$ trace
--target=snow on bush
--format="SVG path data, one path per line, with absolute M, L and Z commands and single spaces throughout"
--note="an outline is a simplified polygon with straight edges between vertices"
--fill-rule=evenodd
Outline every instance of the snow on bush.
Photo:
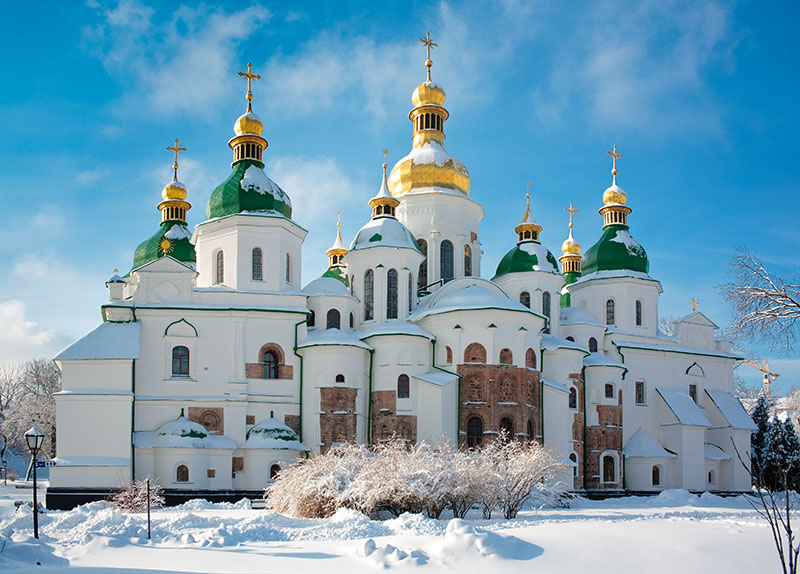
M 299 517 L 329 517 L 342 508 L 354 509 L 370 516 L 384 510 L 398 517 L 405 512 L 423 513 L 437 519 L 445 509 L 450 509 L 455 517 L 464 517 L 473 504 L 480 502 L 487 519 L 496 508 L 507 518 L 514 518 L 527 501 L 534 500 L 542 504 L 556 502 L 566 487 L 555 480 L 564 468 L 549 451 L 535 442 L 515 441 L 501 435 L 481 450 L 454 450 L 445 441 L 435 446 L 422 442 L 412 445 L 406 441 L 394 438 L 370 449 L 362 445 L 337 446 L 325 454 L 301 461 L 283 470 L 265 493 L 267 507 L 277 512 Z
M 124 512 L 145 512 L 147 509 L 148 494 L 147 479 L 136 481 L 129 481 L 122 486 L 116 493 L 109 498 L 109 503 L 116 508 Z M 159 508 L 164 505 L 163 488 L 155 481 L 150 478 L 149 495 L 151 509 Z

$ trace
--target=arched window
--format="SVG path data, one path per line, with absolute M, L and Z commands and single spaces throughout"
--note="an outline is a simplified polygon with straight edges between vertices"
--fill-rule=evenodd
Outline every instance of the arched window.
M 411 273 L 409 273 L 408 278 L 408 283 L 407 290 L 408 288 L 407 299 L 407 313 L 411 313 L 412 309 L 413 301 L 412 296 L 413 298 L 413 277 Z
M 480 343 L 471 343 L 466 348 L 464 352 L 464 363 L 486 363 L 486 350 Z
M 501 419 L 499 426 L 499 430 L 502 436 L 503 436 L 507 439 L 513 438 L 513 431 L 514 433 L 513 425 L 513 421 L 509 418 L 505 417 Z
M 387 285 L 386 318 L 389 319 L 396 319 L 398 316 L 398 272 L 394 269 L 390 269 L 387 273 Z
M 544 331 L 546 333 L 550 333 L 551 313 L 551 293 L 545 290 L 542 294 L 542 313 L 547 319 L 547 324 Z
M 471 417 L 467 422 L 467 444 L 468 448 L 477 448 L 482 445 L 483 433 L 483 421 L 478 417 Z
M 270 351 L 265 351 L 262 356 L 263 373 L 264 379 L 278 379 L 278 360 L 274 353 Z
M 427 259 L 427 242 L 423 239 L 417 239 L 417 244 L 420 251 L 424 257 L 419 266 L 418 278 L 417 283 L 418 289 L 421 289 L 428 284 Z
M 519 296 L 519 300 L 522 305 L 528 308 L 530 308 L 530 293 L 527 291 L 522 291 Z
M 349 326 L 352 330 L 354 327 L 354 313 L 351 312 L 349 316 Z
M 176 482 L 189 482 L 189 468 L 185 465 L 179 465 L 176 470 Z
M 262 252 L 261 248 L 256 247 L 252 251 L 252 280 L 257 281 L 263 281 L 263 261 Z
M 642 303 L 640 300 L 636 300 L 635 305 L 635 317 L 637 326 L 642 326 L 643 322 L 642 311 Z
M 615 304 L 613 299 L 608 299 L 606 302 L 606 324 L 611 325 L 615 325 Z
M 573 464 L 573 476 L 575 479 L 578 475 L 578 467 L 577 456 L 574 452 L 569 455 L 569 459 Z
M 368 269 L 365 273 L 364 278 L 364 321 L 371 320 L 374 318 L 374 273 L 372 269 Z
M 652 486 L 657 486 L 661 485 L 661 474 L 659 465 L 654 465 L 651 472 L 652 476 Z
M 602 464 L 603 472 L 603 482 L 610 483 L 616 482 L 616 474 L 615 461 L 612 456 L 604 456 Z
M 338 310 L 334 308 L 335 309 L 331 309 L 327 312 L 326 323 L 326 329 L 334 329 L 332 328 L 340 329 L 340 314 Z
M 593 352 L 597 352 L 598 348 L 598 344 L 596 339 L 594 337 L 590 337 L 588 343 L 589 351 L 593 353 Z
M 635 403 L 638 405 L 644 405 L 646 397 L 645 394 L 645 382 L 642 380 L 637 380 L 635 383 Z
M 472 276 L 472 251 L 470 245 L 464 245 L 464 276 Z
M 500 364 L 513 364 L 513 355 L 511 349 L 505 348 L 500 351 L 499 360 Z
M 571 409 L 577 409 L 577 392 L 574 386 L 569 389 L 568 406 Z
M 189 376 L 189 349 L 184 346 L 177 346 L 172 349 L 172 376 Z
M 224 281 L 224 256 L 222 251 L 219 251 L 216 255 L 216 263 L 215 284 L 222 284 Z
M 335 382 L 338 383 L 345 383 L 345 376 L 342 374 L 337 374 L 335 378 Z
M 566 340 L 571 342 L 575 342 L 575 340 L 573 336 L 568 336 L 567 335 Z
M 272 464 L 269 471 L 270 480 L 275 480 L 280 472 L 281 471 L 281 467 L 277 464 Z
M 398 377 L 397 384 L 397 398 L 410 398 L 410 384 L 408 375 L 402 374 Z
M 448 346 L 446 346 L 446 364 L 452 364 L 453 360 L 453 356 L 452 349 Z
M 291 284 L 292 280 L 291 256 L 291 255 L 288 252 L 286 255 L 286 282 Z
M 440 275 L 443 280 L 446 281 L 453 278 L 454 274 L 453 268 L 454 260 L 454 251 L 452 242 L 448 240 L 443 240 L 440 246 Z
M 605 398 L 609 398 L 613 399 L 614 397 L 614 385 L 609 383 L 607 383 L 604 387 L 604 394 Z
M 308 320 L 307 325 L 309 327 L 315 327 L 315 313 L 312 309 L 310 312 L 310 316 Z
M 716 483 L 716 474 L 714 470 L 711 468 L 708 472 L 708 484 L 713 485 Z
M 526 352 L 526 367 L 534 369 L 537 367 L 537 362 L 536 355 L 535 351 L 530 347 Z

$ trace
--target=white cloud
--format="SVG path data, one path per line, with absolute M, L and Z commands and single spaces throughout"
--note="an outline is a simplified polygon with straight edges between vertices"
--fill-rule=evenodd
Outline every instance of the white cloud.
M 0 362 L 21 362 L 36 358 L 50 357 L 66 345 L 69 341 L 69 337 L 52 330 L 46 330 L 36 323 L 26 319 L 26 306 L 22 301 L 14 299 L 0 302 Z
M 66 220 L 62 206 L 58 204 L 43 204 L 38 206 L 31 220 L 31 226 L 38 231 L 45 231 L 52 234 L 62 231 L 66 223 Z
M 101 179 L 105 177 L 109 174 L 108 170 L 98 168 L 96 169 L 92 169 L 79 172 L 75 177 L 75 182 L 81 185 L 88 186 L 97 183 Z
M 159 113 L 164 115 L 180 111 L 208 113 L 226 97 L 237 63 L 236 48 L 270 19 L 270 12 L 261 6 L 254 5 L 232 13 L 202 5 L 192 8 L 184 5 L 177 8 L 169 18 L 157 18 L 154 10 L 134 0 L 120 0 L 113 9 L 97 5 L 104 21 L 96 27 L 84 30 L 84 40 L 92 53 L 99 57 L 110 74 L 131 88 L 123 109 L 137 113 Z

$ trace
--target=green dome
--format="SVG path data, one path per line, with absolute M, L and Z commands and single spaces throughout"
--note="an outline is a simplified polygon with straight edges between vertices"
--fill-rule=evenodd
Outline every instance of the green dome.
M 206 216 L 209 219 L 245 212 L 277 212 L 288 218 L 292 216 L 292 207 L 290 199 L 287 194 L 263 172 L 264 164 L 254 160 L 242 160 L 235 163 L 231 175 L 213 191 L 207 203 Z
M 631 235 L 626 225 L 610 225 L 605 227 L 603 233 L 597 242 L 584 253 L 582 260 L 582 276 L 599 271 L 618 270 L 625 270 L 643 273 L 649 273 L 649 262 L 645 250 Z
M 343 273 L 341 267 L 337 266 L 331 266 L 323 273 L 321 277 L 332 278 L 336 279 L 342 282 L 346 286 L 344 287 L 349 287 L 349 280 L 346 274 Z
M 139 268 L 166 255 L 186 263 L 196 263 L 195 247 L 190 240 L 192 235 L 185 222 L 177 220 L 170 220 L 162 223 L 157 232 L 138 246 L 134 253 L 133 269 Z
M 521 272 L 540 271 L 551 273 L 558 273 L 558 264 L 555 258 L 549 250 L 537 241 L 523 241 L 510 250 L 501 260 L 497 268 L 494 278 L 500 277 L 509 273 Z

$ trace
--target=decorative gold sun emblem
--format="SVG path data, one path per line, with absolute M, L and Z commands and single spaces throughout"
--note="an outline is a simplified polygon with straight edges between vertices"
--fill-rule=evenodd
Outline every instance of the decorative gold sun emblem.
M 162 239 L 159 243 L 159 248 L 163 255 L 169 254 L 173 249 L 173 245 L 170 240 L 166 238 L 162 238 Z

